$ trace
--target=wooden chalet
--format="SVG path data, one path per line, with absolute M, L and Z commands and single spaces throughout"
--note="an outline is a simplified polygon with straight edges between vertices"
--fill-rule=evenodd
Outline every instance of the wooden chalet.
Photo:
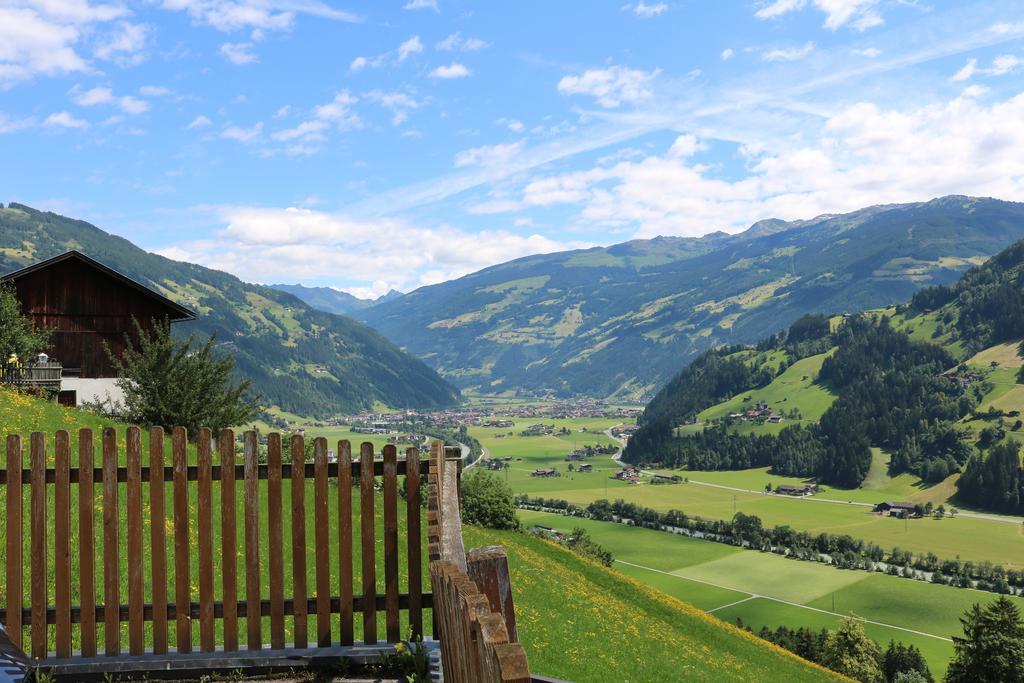
M 117 371 L 105 350 L 105 344 L 117 358 L 125 352 L 125 337 L 134 335 L 133 318 L 145 329 L 151 329 L 158 322 L 168 319 L 171 323 L 196 319 L 194 312 L 136 281 L 77 251 L 68 252 L 6 275 L 0 281 L 12 283 L 24 313 L 39 328 L 50 330 L 50 346 L 47 352 L 51 360 L 63 364 L 59 397 L 61 404 L 73 405 L 110 396 L 117 399 L 120 393 L 116 386 Z

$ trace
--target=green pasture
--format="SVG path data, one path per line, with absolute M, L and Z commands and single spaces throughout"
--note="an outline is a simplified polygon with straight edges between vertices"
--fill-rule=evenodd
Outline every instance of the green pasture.
M 615 555 L 615 569 L 733 623 L 737 617 L 756 630 L 763 625 L 834 629 L 842 616 L 853 615 L 879 624 L 866 624 L 867 633 L 884 645 L 894 639 L 922 648 L 934 673 L 942 673 L 952 653 L 952 644 L 944 640 L 960 633 L 959 617 L 974 603 L 994 600 L 994 594 L 926 583 L 857 570 L 843 570 L 821 564 L 788 559 L 784 557 L 666 533 L 606 522 L 570 518 L 550 513 L 520 511 L 524 524 L 540 523 L 566 532 L 576 526 L 586 529 L 593 539 Z M 1024 608 L 1024 600 L 1015 599 Z

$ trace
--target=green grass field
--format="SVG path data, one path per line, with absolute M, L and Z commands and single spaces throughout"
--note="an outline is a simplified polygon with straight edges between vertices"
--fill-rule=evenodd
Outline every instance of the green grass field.
M 464 533 L 467 547 L 501 544 L 508 549 L 519 633 L 530 660 L 531 671 L 580 683 L 618 681 L 625 683 L 662 680 L 685 681 L 826 681 L 840 678 L 734 628 L 643 583 L 594 564 L 550 543 L 526 534 L 467 528 Z
M 892 639 L 915 645 L 924 653 L 934 674 L 942 674 L 952 654 L 951 636 L 960 633 L 959 617 L 974 603 L 995 600 L 994 594 L 923 583 L 866 571 L 843 570 L 821 564 L 791 560 L 778 556 L 646 529 L 531 511 L 520 511 L 525 524 L 540 523 L 566 532 L 577 526 L 586 529 L 592 538 L 615 555 L 615 569 L 732 623 L 738 618 L 756 630 L 764 625 L 815 628 L 835 628 L 843 616 L 852 615 L 875 623 L 866 624 L 867 633 L 884 646 Z

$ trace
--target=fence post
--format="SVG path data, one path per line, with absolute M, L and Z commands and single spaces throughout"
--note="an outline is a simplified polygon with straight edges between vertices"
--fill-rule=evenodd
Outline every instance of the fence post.
M 467 561 L 469 575 L 482 593 L 487 597 L 491 610 L 503 616 L 507 630 L 509 642 L 518 642 L 518 637 L 507 555 L 505 548 L 500 545 L 469 550 Z

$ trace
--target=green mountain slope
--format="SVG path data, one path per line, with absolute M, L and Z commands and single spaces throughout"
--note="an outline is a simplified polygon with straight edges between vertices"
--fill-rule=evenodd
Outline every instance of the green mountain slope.
M 588 561 L 552 543 L 525 534 L 467 527 L 463 530 L 467 547 L 501 544 L 508 550 L 519 634 L 528 655 L 532 672 L 582 683 L 613 681 L 838 681 L 847 679 L 803 660 L 721 620 L 624 575 Z
M 335 414 L 369 408 L 377 401 L 395 407 L 435 407 L 453 404 L 459 398 L 456 390 L 421 361 L 401 351 L 374 330 L 348 318 L 316 310 L 295 297 L 267 287 L 249 284 L 222 272 L 148 253 L 122 238 L 109 234 L 87 223 L 15 204 L 0 209 L 0 273 L 6 273 L 75 248 L 200 313 L 198 321 L 181 326 L 178 333 L 216 334 L 226 350 L 234 354 L 240 375 L 250 378 L 265 400 L 288 411 L 305 415 Z
M 345 292 L 328 287 L 309 287 L 298 284 L 271 284 L 271 288 L 291 294 L 318 310 L 341 315 L 350 315 L 380 303 L 400 297 L 401 293 L 394 290 L 376 299 L 361 299 Z
M 755 347 L 731 346 L 708 351 L 678 373 L 645 408 L 642 428 L 630 441 L 624 457 L 632 462 L 655 461 L 693 469 L 738 469 L 769 466 L 776 474 L 815 477 L 846 488 L 862 484 L 880 450 L 889 454 L 888 475 L 913 474 L 924 483 L 958 488 L 963 503 L 1005 512 L 1024 513 L 1024 478 L 1018 454 L 1003 445 L 1024 441 L 1021 341 L 1024 336 L 1024 242 L 1018 242 L 966 273 L 956 284 L 921 289 L 908 304 L 844 317 L 807 316 L 782 333 L 764 339 Z
M 688 360 L 717 345 L 752 342 L 784 327 L 806 313 L 855 311 L 903 302 L 923 286 L 953 282 L 963 271 L 1024 236 L 1024 205 L 989 199 L 948 197 L 924 203 L 873 207 L 842 215 L 827 215 L 803 222 L 762 221 L 740 235 L 712 234 L 699 239 L 658 237 L 608 247 L 521 258 L 447 283 L 421 288 L 399 299 L 374 306 L 358 315 L 393 341 L 421 357 L 459 386 L 494 392 L 511 390 L 635 398 L 648 397 Z

